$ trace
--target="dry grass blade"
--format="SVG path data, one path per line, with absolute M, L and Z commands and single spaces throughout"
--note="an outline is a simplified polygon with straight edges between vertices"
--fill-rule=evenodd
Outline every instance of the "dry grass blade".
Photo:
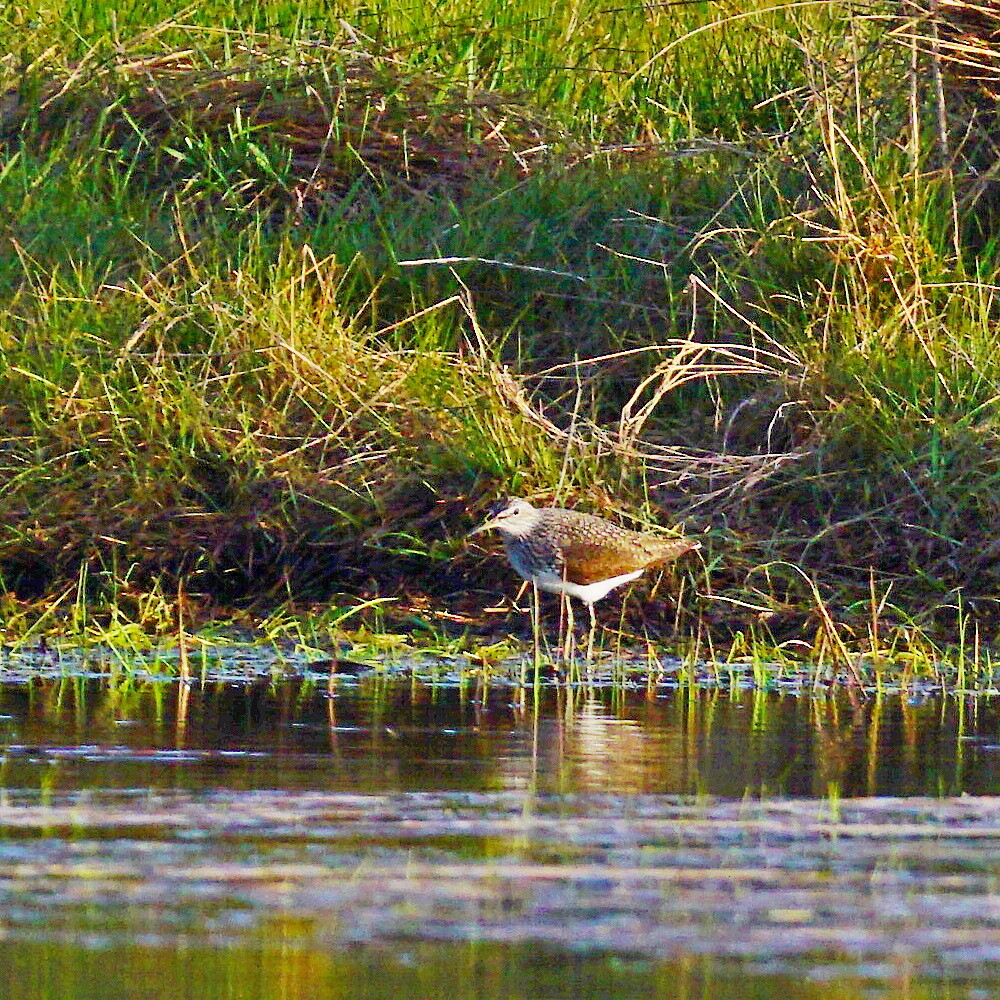
M 659 479 L 696 484 L 699 495 L 696 506 L 718 501 L 724 495 L 737 494 L 753 489 L 769 477 L 809 454 L 808 448 L 750 454 L 736 454 L 703 447 L 663 444 L 643 431 L 654 412 L 671 392 L 689 383 L 738 378 L 791 384 L 802 376 L 802 364 L 785 348 L 771 350 L 751 345 L 704 343 L 678 338 L 652 349 L 667 356 L 648 376 L 640 380 L 622 409 L 616 429 L 576 415 L 568 427 L 560 426 L 533 397 L 532 384 L 552 379 L 556 371 L 569 370 L 574 379 L 592 365 L 609 363 L 632 352 L 586 359 L 545 371 L 541 376 L 514 376 L 507 368 L 492 367 L 491 381 L 506 405 L 538 427 L 558 448 L 595 462 L 612 455 L 624 468 L 639 467 L 656 474 Z M 781 417 L 780 403 L 770 423 Z
M 996 5 L 965 0 L 904 0 L 902 7 L 907 16 L 905 23 L 894 30 L 893 34 L 908 43 L 912 41 L 926 53 L 940 59 L 947 68 L 952 85 L 979 93 L 995 101 L 1000 99 L 1000 10 Z

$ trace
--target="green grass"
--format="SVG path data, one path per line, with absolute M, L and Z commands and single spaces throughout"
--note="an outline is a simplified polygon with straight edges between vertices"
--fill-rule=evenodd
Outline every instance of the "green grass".
M 929 70 L 911 91 L 909 47 L 886 40 L 881 8 L 857 14 L 840 4 L 693 3 L 676 6 L 511 3 L 183 5 L 70 3 L 54 7 L 23 3 L 0 18 L 0 405 L 0 567 L 11 633 L 30 619 L 64 622 L 72 591 L 95 616 L 166 630 L 180 579 L 200 617 L 350 593 L 359 599 L 427 592 L 437 605 L 480 604 L 510 578 L 505 567 L 462 539 L 496 493 L 519 493 L 706 533 L 705 566 L 687 570 L 680 610 L 659 598 L 647 610 L 646 627 L 770 645 L 824 641 L 843 651 L 956 643 L 975 626 L 989 637 L 996 617 L 998 504 L 996 238 L 992 204 L 976 185 L 992 120 L 950 89 L 952 172 L 941 171 L 938 114 Z M 871 593 L 888 594 L 873 631 Z

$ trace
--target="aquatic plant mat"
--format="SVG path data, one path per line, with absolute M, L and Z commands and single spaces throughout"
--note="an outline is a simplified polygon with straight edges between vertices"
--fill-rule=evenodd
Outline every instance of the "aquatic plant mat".
M 579 661 L 571 665 L 545 657 L 537 669 L 529 656 L 511 652 L 511 642 L 503 642 L 487 660 L 480 651 L 466 652 L 412 648 L 400 643 L 388 653 L 376 646 L 351 648 L 346 642 L 334 650 L 303 647 L 290 642 L 267 644 L 231 641 L 224 643 L 201 642 L 192 650 L 166 646 L 137 651 L 99 644 L 86 648 L 32 644 L 13 649 L 0 649 L 0 682 L 8 685 L 41 682 L 175 686 L 187 690 L 222 684 L 245 686 L 278 683 L 333 693 L 372 683 L 391 686 L 406 682 L 475 693 L 478 698 L 495 689 L 526 703 L 537 691 L 560 691 L 595 694 L 674 691 L 684 689 L 773 692 L 822 695 L 841 684 L 860 700 L 903 692 L 919 698 L 948 690 L 957 695 L 995 695 L 1000 693 L 1000 671 L 994 661 L 926 660 L 915 671 L 909 658 L 897 664 L 859 658 L 846 665 L 835 661 L 812 664 L 789 660 L 735 659 L 723 662 L 686 659 L 635 650 L 595 656 L 589 664 Z

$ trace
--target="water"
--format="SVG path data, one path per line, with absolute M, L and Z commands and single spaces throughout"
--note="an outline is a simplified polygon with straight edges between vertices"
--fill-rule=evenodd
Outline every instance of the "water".
M 987 997 L 1000 987 L 1000 798 L 1000 700 L 927 694 L 863 700 L 841 689 L 825 695 L 688 687 L 522 692 L 507 684 L 487 688 L 370 676 L 339 679 L 328 692 L 326 678 L 210 682 L 187 689 L 167 679 L 13 678 L 0 687 L 0 997 L 20 1000 L 150 998 L 501 997 Z
M 109 686 L 102 680 L 79 678 L 38 680 L 0 686 L 0 780 L 6 789 L 136 788 L 204 790 L 216 788 L 350 791 L 507 790 L 565 793 L 591 792 L 793 797 L 1000 794 L 1000 698 L 908 697 L 897 695 L 860 701 L 841 690 L 827 697 L 719 689 L 631 691 L 542 691 L 538 706 L 507 685 L 481 690 L 373 677 L 338 681 L 330 698 L 323 684 L 298 681 L 209 682 L 192 690 L 181 719 L 177 684 L 164 680 Z

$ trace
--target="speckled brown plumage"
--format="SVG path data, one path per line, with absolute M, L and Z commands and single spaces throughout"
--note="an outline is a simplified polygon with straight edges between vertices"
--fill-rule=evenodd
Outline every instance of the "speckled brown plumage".
M 523 547 L 526 562 L 550 568 L 554 574 L 575 584 L 586 585 L 673 561 L 685 553 L 698 548 L 700 544 L 694 540 L 631 531 L 602 518 L 562 508 L 543 508 L 537 528 L 525 538 L 504 539 L 508 546 Z

